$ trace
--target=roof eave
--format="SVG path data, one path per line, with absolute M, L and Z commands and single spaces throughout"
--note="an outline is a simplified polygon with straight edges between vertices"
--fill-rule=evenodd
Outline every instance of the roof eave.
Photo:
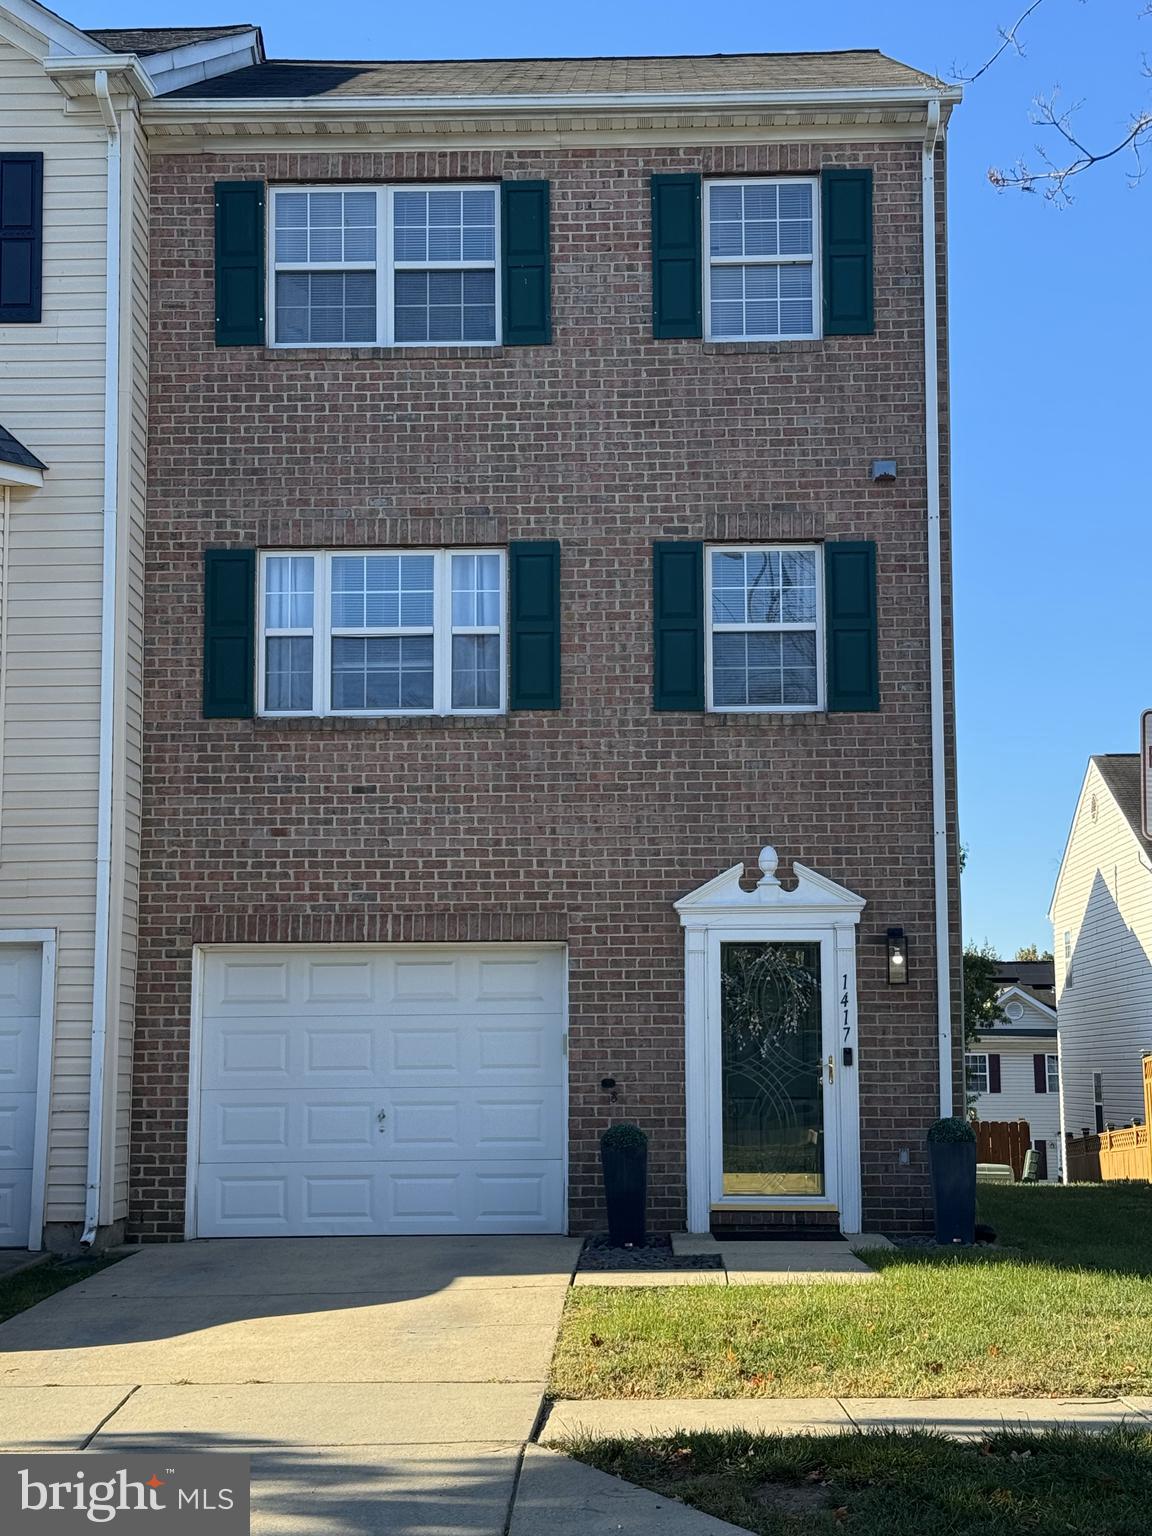
M 149 114 L 160 119 L 186 115 L 195 118 L 241 117 L 268 118 L 303 115 L 326 117 L 353 115 L 359 118 L 428 114 L 440 117 L 449 112 L 565 111 L 618 109 L 623 110 L 810 109 L 869 110 L 890 106 L 911 107 L 935 102 L 947 108 L 963 99 L 961 88 L 914 86 L 800 91 L 622 92 L 376 97 L 351 96 L 256 98 L 183 97 L 152 102 Z
M 45 73 L 60 84 L 77 87 L 82 94 L 94 94 L 92 82 L 96 71 L 103 71 L 123 82 L 126 89 L 142 100 L 151 100 L 155 94 L 154 85 L 137 55 L 131 54 L 113 54 L 106 53 L 67 57 L 51 56 L 44 60 Z M 84 91 L 85 86 L 91 87 L 89 91 Z
M 43 469 L 0 459 L 0 486 L 18 488 L 39 488 L 43 486 Z

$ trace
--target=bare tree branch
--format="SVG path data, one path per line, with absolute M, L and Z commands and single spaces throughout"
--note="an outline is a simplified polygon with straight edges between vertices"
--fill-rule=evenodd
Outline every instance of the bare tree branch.
M 1045 0 L 1034 0 L 1008 29 L 998 28 L 998 34 L 1001 39 L 1000 45 L 978 70 L 970 75 L 964 75 L 957 72 L 954 64 L 952 75 L 956 84 L 970 84 L 976 81 L 991 68 L 1004 53 L 1010 49 L 1023 58 L 1025 50 L 1018 35 L 1022 26 L 1035 11 L 1043 4 Z M 1152 0 L 1149 0 L 1148 10 L 1152 12 Z
M 1054 130 L 1075 153 L 1073 157 L 1060 163 L 1053 160 L 1044 146 L 1038 145 L 1036 150 L 1045 168 L 1037 169 L 1020 160 L 1010 171 L 992 167 L 988 173 L 990 183 L 999 189 L 1015 188 L 1027 192 L 1041 191 L 1048 200 L 1066 205 L 1073 199 L 1067 184 L 1073 178 L 1094 166 L 1129 151 L 1132 157 L 1132 166 L 1128 174 L 1130 184 L 1134 185 L 1146 174 L 1141 151 L 1152 138 L 1152 110 L 1140 111 L 1130 117 L 1123 137 L 1110 147 L 1102 150 L 1090 150 L 1071 128 L 1072 118 L 1079 104 L 1058 112 L 1054 97 L 1037 99 L 1032 120 L 1036 125 Z

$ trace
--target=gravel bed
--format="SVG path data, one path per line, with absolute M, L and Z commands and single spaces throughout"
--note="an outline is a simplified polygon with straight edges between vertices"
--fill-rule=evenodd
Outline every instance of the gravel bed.
M 713 1270 L 723 1268 L 720 1254 L 676 1255 L 673 1251 L 671 1237 L 667 1234 L 650 1234 L 644 1244 L 626 1248 L 611 1245 L 606 1234 L 599 1234 L 585 1238 L 577 1266 L 578 1270 Z

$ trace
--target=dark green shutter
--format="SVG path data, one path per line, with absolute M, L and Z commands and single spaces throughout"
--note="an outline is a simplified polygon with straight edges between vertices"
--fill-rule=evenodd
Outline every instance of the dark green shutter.
M 233 182 L 223 181 L 215 183 L 215 337 L 217 346 L 258 346 L 265 342 L 265 184 L 257 181 Z
M 218 549 L 204 551 L 203 715 L 207 718 L 248 718 L 254 715 L 256 558 L 254 549 Z
M 873 290 L 873 248 L 872 171 L 865 168 L 828 168 L 821 173 L 822 209 L 823 328 L 825 336 L 871 334 L 874 329 Z
M 697 338 L 702 335 L 701 206 L 701 177 L 694 173 L 654 174 L 651 179 L 653 334 L 656 339 Z
M 501 228 L 503 340 L 506 345 L 535 345 L 551 343 L 550 190 L 548 181 L 506 181 L 501 186 Z
M 831 541 L 824 546 L 827 643 L 827 707 L 829 711 L 877 711 L 879 707 L 876 545 L 869 541 Z
M 43 154 L 38 152 L 0 153 L 0 324 L 41 322 L 42 309 Z
M 509 547 L 510 675 L 509 706 L 511 710 L 558 710 L 561 706 L 560 603 L 560 544 L 555 540 L 538 541 L 512 541 Z
M 658 711 L 701 711 L 705 710 L 703 544 L 696 541 L 658 541 L 653 544 L 654 683 L 654 709 Z

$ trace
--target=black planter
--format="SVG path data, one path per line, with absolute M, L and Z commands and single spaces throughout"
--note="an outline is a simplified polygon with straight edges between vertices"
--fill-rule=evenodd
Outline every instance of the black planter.
M 977 1143 L 973 1140 L 958 1142 L 928 1141 L 935 1216 L 935 1239 L 940 1244 L 973 1244 L 975 1235 L 976 1211 L 976 1173 Z
M 614 1246 L 639 1245 L 645 1242 L 647 1148 L 619 1148 L 601 1145 L 600 1151 L 606 1200 L 609 1240 Z

